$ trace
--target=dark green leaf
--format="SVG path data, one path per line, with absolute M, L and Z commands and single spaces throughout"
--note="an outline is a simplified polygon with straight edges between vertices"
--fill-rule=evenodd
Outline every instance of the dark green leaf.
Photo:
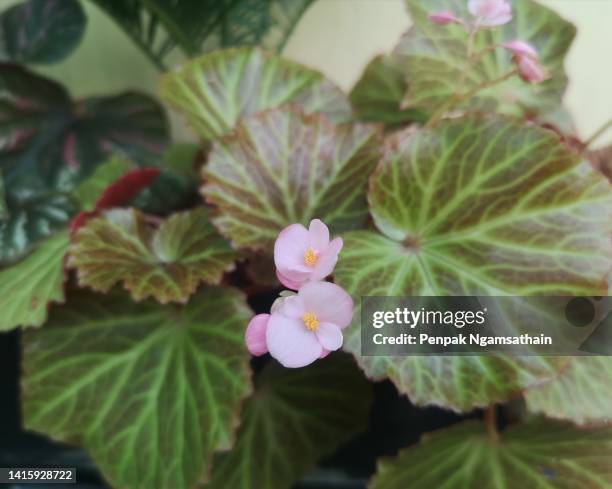
M 39 326 L 44 323 L 47 317 L 48 306 L 50 302 L 64 302 L 64 258 L 69 242 L 68 233 L 64 231 L 43 241 L 37 249 L 17 263 L 0 270 L 0 326 L 0 331 L 5 331 L 20 326 Z
M 291 32 L 301 16 L 314 0 L 182 0 L 178 2 L 170 0 L 92 0 L 116 20 L 125 31 L 159 68 L 165 69 L 164 63 L 165 57 L 177 46 L 188 56 L 225 47 L 248 45 L 259 45 L 272 50 L 281 51 Z
M 468 39 L 464 26 L 458 25 L 439 26 L 433 23 L 427 18 L 429 12 L 449 10 L 467 19 L 472 18 L 467 9 L 467 2 L 451 0 L 406 0 L 414 26 L 406 33 L 396 51 L 403 57 L 409 86 L 404 101 L 404 107 L 428 109 L 432 111 L 442 106 L 457 91 L 466 93 L 486 82 L 499 78 L 513 69 L 510 53 L 501 47 L 482 56 L 479 62 L 470 62 L 467 57 Z M 525 83 L 517 76 L 486 90 L 469 99 L 463 107 L 476 108 L 522 116 L 531 116 L 555 110 L 559 107 L 568 81 L 563 68 L 564 58 L 575 35 L 575 27 L 560 17 L 553 11 L 531 0 L 514 0 L 512 4 L 514 18 L 511 22 L 498 28 L 482 30 L 476 35 L 472 52 L 477 53 L 490 46 L 517 39 L 530 43 L 538 50 L 542 65 L 550 72 L 551 78 L 544 83 L 533 85 Z
M 383 158 L 371 179 L 368 196 L 374 221 L 381 233 L 367 231 L 345 234 L 342 253 L 335 272 L 336 281 L 357 299 L 361 296 L 446 295 L 604 295 L 607 291 L 606 272 L 612 264 L 612 191 L 604 178 L 563 145 L 553 133 L 533 126 L 514 124 L 501 119 L 475 119 L 444 121 L 436 130 L 404 131 L 391 136 L 386 142 Z M 435 404 L 462 411 L 500 401 L 554 377 L 564 364 L 562 359 L 529 356 L 512 358 L 501 356 L 460 357 L 361 357 L 359 327 L 357 323 L 347 334 L 345 348 L 354 353 L 368 374 L 375 378 L 388 377 L 417 404 Z
M 73 51 L 80 42 L 84 33 L 86 22 L 86 18 L 80 3 L 76 0 L 28 0 L 11 7 L 2 13 L 0 17 L 0 43 L 3 59 L 20 63 L 54 63 L 60 61 Z
M 231 270 L 238 255 L 222 237 L 218 235 L 210 223 L 206 211 L 201 208 L 176 214 L 164 221 L 156 229 L 146 222 L 146 216 L 134 209 L 114 209 L 103 212 L 101 216 L 89 220 L 74 236 L 70 248 L 69 266 L 76 268 L 80 285 L 90 287 L 97 291 L 108 292 L 117 282 L 123 282 L 136 301 L 152 296 L 162 303 L 176 301 L 185 302 L 202 282 L 219 284 L 224 272 Z
M 69 196 L 59 193 L 36 193 L 25 191 L 17 195 L 11 194 L 7 195 L 7 216 L 0 221 L 0 262 L 10 262 L 16 260 L 32 249 L 37 241 L 50 235 L 57 230 L 65 228 L 69 220 L 76 211 L 76 207 Z
M 356 228 L 364 222 L 367 216 L 365 193 L 368 178 L 379 156 L 379 140 L 377 127 L 367 125 L 350 125 L 334 126 L 323 115 L 307 115 L 293 107 L 266 111 L 242 120 L 231 134 L 215 142 L 203 172 L 205 183 L 201 191 L 208 201 L 219 207 L 212 220 L 220 231 L 238 247 L 270 249 L 278 233 L 287 225 L 298 222 L 307 225 L 312 218 L 320 218 L 330 226 L 333 232 Z
M 244 330 L 251 313 L 242 294 L 231 288 L 206 287 L 186 306 L 162 306 L 152 301 L 136 304 L 127 295 L 116 293 L 106 296 L 83 292 L 71 292 L 69 304 L 54 309 L 45 327 L 24 335 L 22 400 L 25 426 L 59 440 L 76 442 L 86 449 L 111 485 L 122 489 L 193 488 L 209 471 L 214 451 L 229 449 L 233 442 L 241 402 L 251 391 L 248 353 L 244 347 Z
M 162 108 L 152 99 L 142 94 L 128 93 L 106 98 L 92 98 L 73 103 L 67 93 L 59 84 L 12 64 L 0 64 L 0 168 L 5 184 L 9 220 L 0 223 L 0 260 L 17 257 L 25 252 L 37 239 L 49 235 L 52 230 L 62 227 L 74 210 L 67 193 L 80 181 L 94 172 L 98 164 L 107 160 L 109 156 L 117 154 L 144 165 L 158 165 L 161 152 L 168 138 L 168 129 Z
M 242 48 L 217 51 L 189 62 L 177 71 L 164 75 L 160 87 L 160 96 L 183 114 L 199 137 L 206 141 L 215 139 L 225 134 L 233 128 L 240 118 L 265 110 L 278 107 L 289 102 L 299 104 L 307 113 L 322 112 L 337 122 L 349 120 L 351 115 L 348 101 L 343 93 L 320 73 L 298 64 L 264 52 L 258 49 Z
M 526 489 L 612 489 L 612 472 L 608 461 L 612 456 L 612 429 L 581 430 L 566 424 L 538 421 L 510 428 L 501 434 L 501 440 L 493 439 L 486 435 L 483 424 L 476 422 L 467 422 L 451 428 L 426 435 L 420 444 L 403 450 L 396 459 L 384 459 L 379 463 L 378 472 L 369 485 L 369 489 L 471 489 L 475 488 L 492 489 L 505 489 L 519 487 Z
M 312 466 L 346 440 L 366 427 L 370 408 L 371 392 L 368 384 L 348 355 L 334 354 L 329 357 L 303 369 L 283 369 L 278 363 L 269 364 L 256 379 L 256 392 L 246 403 L 243 409 L 242 420 L 234 448 L 227 454 L 220 454 L 214 460 L 212 478 L 209 487 L 213 489 L 236 489 L 243 488 L 288 489 Z
M 111 97 L 91 98 L 73 103 L 65 90 L 59 84 L 14 65 L 0 64 L 0 135 L 3 141 L 0 145 L 0 163 L 7 187 L 39 185 L 46 187 L 70 187 L 73 182 L 91 174 L 97 165 L 115 154 L 128 158 L 139 164 L 158 164 L 160 155 L 168 138 L 168 129 L 163 110 L 151 97 L 136 93 L 126 93 Z

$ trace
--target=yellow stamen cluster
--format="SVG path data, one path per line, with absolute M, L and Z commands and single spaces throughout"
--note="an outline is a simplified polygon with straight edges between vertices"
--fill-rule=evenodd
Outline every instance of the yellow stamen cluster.
M 308 266 L 313 267 L 316 263 L 318 259 L 318 257 L 315 252 L 312 248 L 308 248 L 305 252 L 303 257 L 304 263 Z
M 306 328 L 310 331 L 314 332 L 318 330 L 319 325 L 319 321 L 316 315 L 312 313 L 308 312 L 310 313 L 305 313 L 302 317 L 302 319 Z

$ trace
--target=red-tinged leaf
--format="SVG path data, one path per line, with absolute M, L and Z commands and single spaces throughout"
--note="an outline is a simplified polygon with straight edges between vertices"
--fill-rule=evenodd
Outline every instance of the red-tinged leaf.
M 160 168 L 140 168 L 129 171 L 104 190 L 102 194 L 96 202 L 95 207 L 97 211 L 116 207 L 120 207 L 126 204 L 140 193 L 144 189 L 151 185 L 160 173 Z
M 69 226 L 70 236 L 74 236 L 77 231 L 86 223 L 88 219 L 97 215 L 97 211 L 81 211 L 72 219 Z

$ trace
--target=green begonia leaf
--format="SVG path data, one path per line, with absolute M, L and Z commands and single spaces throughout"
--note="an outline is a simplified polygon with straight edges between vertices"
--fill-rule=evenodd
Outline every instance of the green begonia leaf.
M 349 97 L 354 111 L 360 120 L 376 122 L 382 122 L 390 126 L 416 121 L 423 122 L 427 118 L 421 111 L 412 109 L 402 110 L 401 105 L 404 95 L 407 89 L 405 70 L 399 60 L 393 55 L 378 55 L 366 67 L 361 77 L 351 91 Z
M 612 420 L 612 385 L 609 378 L 612 373 L 612 358 L 606 356 L 578 357 L 573 359 L 568 368 L 560 376 L 544 386 L 528 391 L 525 396 L 528 409 L 533 412 L 541 413 L 553 418 L 570 420 L 580 425 L 608 423 Z
M 322 114 L 307 115 L 292 106 L 268 111 L 243 119 L 231 134 L 215 142 L 203 172 L 205 183 L 201 190 L 206 200 L 219 207 L 212 220 L 220 231 L 238 247 L 270 249 L 279 231 L 289 224 L 298 222 L 307 225 L 312 218 L 322 219 L 335 233 L 361 225 L 367 216 L 365 192 L 368 177 L 374 167 L 379 156 L 378 128 L 367 125 L 350 125 L 334 126 Z
M 268 49 L 281 51 L 298 21 L 314 0 L 182 0 L 178 3 L 172 0 L 93 0 L 96 4 L 107 12 L 125 31 L 159 68 L 165 69 L 165 60 L 176 46 L 188 56 L 194 56 L 202 52 L 226 47 L 248 45 L 260 45 Z
M 44 323 L 47 317 L 48 306 L 49 302 L 64 302 L 64 257 L 67 250 L 69 241 L 67 232 L 62 232 L 43 241 L 37 249 L 17 263 L 0 270 L 0 331 L 10 330 L 18 326 L 39 326 Z
M 336 281 L 358 300 L 360 296 L 445 295 L 605 295 L 607 290 L 606 273 L 611 264 L 612 191 L 607 181 L 562 144 L 554 133 L 533 126 L 517 124 L 495 118 L 446 121 L 435 130 L 405 131 L 392 136 L 386 141 L 383 158 L 371 179 L 368 196 L 374 221 L 381 232 L 361 231 L 345 235 L 342 253 L 335 272 Z M 388 377 L 417 404 L 435 404 L 458 410 L 466 410 L 504 400 L 524 389 L 554 377 L 563 360 L 550 357 L 529 356 L 512 358 L 504 356 L 455 357 L 360 357 L 360 328 L 356 326 L 347 332 L 345 348 L 354 353 L 367 373 L 374 378 Z
M 0 57 L 5 60 L 21 63 L 54 63 L 60 61 L 73 51 L 80 42 L 85 31 L 86 19 L 80 3 L 76 0 L 28 0 L 11 7 L 4 11 L 0 17 Z
M 268 365 L 256 379 L 256 392 L 246 403 L 243 409 L 241 425 L 234 448 L 229 453 L 217 455 L 214 461 L 211 481 L 209 487 L 213 489 L 249 489 L 253 488 L 288 489 L 312 466 L 346 440 L 366 427 L 370 408 L 371 392 L 368 383 L 347 355 L 335 354 L 304 369 L 285 369 L 276 363 Z
M 206 287 L 186 306 L 161 306 L 153 301 L 134 303 L 127 295 L 118 293 L 102 296 L 83 291 L 71 293 L 69 304 L 54 309 L 45 327 L 24 335 L 22 400 L 25 426 L 59 440 L 77 442 L 86 449 L 111 485 L 125 489 L 171 488 L 178 489 L 194 488 L 209 471 L 214 451 L 229 449 L 233 442 L 241 402 L 251 391 L 248 353 L 244 347 L 244 331 L 251 313 L 242 294 L 232 288 Z
M 499 441 L 487 436 L 481 423 L 468 422 L 443 430 L 425 435 L 421 443 L 401 451 L 396 459 L 384 459 L 379 463 L 378 472 L 369 485 L 369 489 L 471 489 L 476 488 L 505 489 L 519 486 L 528 489 L 612 489 L 612 474 L 608 462 L 612 454 L 612 429 L 581 430 L 566 424 L 554 422 L 538 421 L 511 427 L 502 433 Z
M 414 25 L 401 40 L 397 50 L 404 59 L 408 81 L 408 88 L 404 101 L 405 107 L 434 110 L 442 106 L 458 90 L 464 94 L 485 83 L 501 77 L 513 69 L 511 53 L 500 47 L 483 55 L 474 63 L 467 59 L 468 37 L 464 25 L 439 26 L 433 23 L 427 18 L 428 13 L 449 10 L 466 19 L 474 19 L 467 11 L 467 2 L 454 0 L 405 0 Z M 557 15 L 554 11 L 531 0 L 516 0 L 512 2 L 513 19 L 510 23 L 496 28 L 480 30 L 474 39 L 473 52 L 478 53 L 490 46 L 517 39 L 532 44 L 538 51 L 541 63 L 550 73 L 550 78 L 543 83 L 534 85 L 523 82 L 517 75 L 503 83 L 482 91 L 467 101 L 466 107 L 475 108 L 522 116 L 531 116 L 555 110 L 559 107 L 568 81 L 563 68 L 564 58 L 575 35 L 575 27 Z M 460 85 L 463 80 L 463 91 Z
M 183 114 L 199 137 L 205 140 L 215 139 L 231 130 L 242 117 L 291 102 L 301 105 L 306 112 L 323 112 L 336 121 L 347 121 L 351 116 L 349 103 L 344 94 L 320 73 L 295 63 L 254 48 L 239 48 L 218 51 L 190 61 L 177 71 L 164 75 L 160 88 L 160 96 Z
M 91 219 L 75 234 L 70 247 L 69 266 L 76 268 L 79 284 L 101 292 L 108 292 L 117 282 L 123 282 L 136 301 L 152 296 L 162 303 L 175 302 L 186 302 L 202 281 L 213 284 L 219 283 L 224 272 L 231 270 L 238 255 L 223 238 L 218 235 L 210 223 L 206 211 L 202 208 L 175 214 L 164 221 L 156 228 L 148 223 L 145 215 L 134 209 L 113 209 L 102 213 L 101 217 Z

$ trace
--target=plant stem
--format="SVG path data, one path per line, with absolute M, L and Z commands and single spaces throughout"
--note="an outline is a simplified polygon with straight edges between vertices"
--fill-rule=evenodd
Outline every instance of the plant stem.
M 497 429 L 497 412 L 495 404 L 490 404 L 484 412 L 484 420 L 487 432 L 489 437 L 491 441 L 495 442 L 499 442 L 499 433 Z
M 436 125 L 449 110 L 460 102 L 471 97 L 480 91 L 502 83 L 516 74 L 516 70 L 512 70 L 495 79 L 485 82 L 462 94 L 457 93 L 450 97 L 447 102 L 440 107 L 431 117 L 425 126 L 426 129 L 429 129 Z
M 605 133 L 608 129 L 612 128 L 612 119 L 611 119 L 601 127 L 586 141 L 584 145 L 585 149 L 589 147 L 596 140 Z

